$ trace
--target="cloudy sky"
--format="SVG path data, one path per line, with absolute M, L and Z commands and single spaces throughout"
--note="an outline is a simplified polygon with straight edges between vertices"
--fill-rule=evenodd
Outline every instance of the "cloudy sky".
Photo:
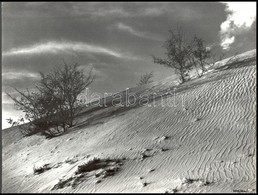
M 139 3 L 113 2 L 58 2 L 54 3 L 34 2 L 19 3 L 15 2 L 4 2 L 2 6 L 2 110 L 2 120 L 3 128 L 7 127 L 6 118 L 16 118 L 22 114 L 14 110 L 12 101 L 5 96 L 4 92 L 13 92 L 12 88 L 16 87 L 20 89 L 33 88 L 39 78 L 38 71 L 47 72 L 54 67 L 60 66 L 64 61 L 70 64 L 78 62 L 85 70 L 92 66 L 97 76 L 95 81 L 90 88 L 90 92 L 117 92 L 129 87 L 134 87 L 142 73 L 153 71 L 155 81 L 174 74 L 173 70 L 153 63 L 151 56 L 153 54 L 164 58 L 163 42 L 169 37 L 168 29 L 179 26 L 190 36 L 197 35 L 205 40 L 209 46 L 217 53 L 224 52 L 229 55 L 246 51 L 256 48 L 256 3 L 248 2 L 227 3 L 165 2 L 145 2 Z

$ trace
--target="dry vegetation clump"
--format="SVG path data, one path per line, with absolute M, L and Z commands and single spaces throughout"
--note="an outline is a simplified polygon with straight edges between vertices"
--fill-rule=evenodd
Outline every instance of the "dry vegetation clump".
M 65 163 L 72 164 L 73 164 L 79 160 L 77 159 L 67 159 L 66 158 Z
M 98 178 L 98 180 L 94 183 L 99 183 L 105 178 L 115 175 L 115 174 L 119 169 L 122 164 L 122 160 L 120 159 L 111 159 L 109 158 L 105 159 L 93 158 L 92 160 L 88 161 L 88 162 L 78 166 L 77 170 L 73 176 L 67 179 L 60 179 L 59 182 L 51 189 L 54 190 L 59 189 L 70 186 L 74 188 L 81 183 L 87 178 L 88 179 L 93 176 L 94 178 Z
M 122 161 L 119 159 L 104 159 L 94 158 L 94 159 L 88 162 L 78 166 L 78 169 L 75 174 L 79 174 L 87 172 L 90 172 L 95 170 L 102 169 L 114 164 L 119 163 Z
M 206 186 L 211 184 L 214 182 L 204 180 L 202 179 L 197 178 L 199 179 L 184 178 L 186 179 L 184 180 L 183 184 L 191 184 L 195 182 L 201 182 L 201 184 L 202 186 Z
M 106 166 L 107 165 L 100 162 L 102 161 L 98 158 L 94 158 L 94 159 L 88 162 L 78 166 L 78 168 L 76 172 L 74 173 L 76 174 L 80 174 L 86 172 L 88 172 L 102 168 Z
M 73 182 L 71 181 L 75 178 L 71 177 L 65 180 L 59 179 L 59 181 L 51 190 L 61 189 L 67 186 L 70 186 L 72 184 L 69 182 Z
M 46 164 L 42 166 L 37 168 L 37 167 L 34 166 L 33 168 L 34 174 L 40 174 L 46 171 L 51 169 L 52 168 L 48 165 L 50 164 Z
M 148 185 L 150 183 L 144 182 L 142 182 L 142 186 L 144 187 Z
M 193 183 L 194 182 L 200 181 L 200 179 L 196 179 L 186 178 L 185 179 L 184 183 L 189 184 Z
M 103 178 L 104 178 L 115 175 L 115 174 L 119 169 L 119 167 L 115 166 L 117 167 L 113 167 L 106 169 L 103 173 Z

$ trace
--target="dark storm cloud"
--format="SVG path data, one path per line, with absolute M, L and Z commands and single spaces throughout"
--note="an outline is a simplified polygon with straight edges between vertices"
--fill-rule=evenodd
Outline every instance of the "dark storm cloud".
M 118 22 L 124 22 L 128 25 L 141 31 L 145 31 L 159 35 L 164 36 L 169 26 L 179 24 L 186 27 L 186 30 L 194 28 L 198 29 L 201 26 L 206 27 L 210 33 L 213 29 L 209 26 L 218 26 L 216 23 L 220 24 L 225 16 L 223 9 L 223 5 L 212 3 L 96 3 L 90 2 L 70 3 L 4 3 L 3 10 L 3 35 L 7 32 L 12 34 L 9 36 L 15 39 L 13 41 L 7 37 L 3 41 L 5 42 L 4 46 L 11 48 L 28 44 L 47 40 L 51 39 L 58 40 L 69 38 L 69 41 L 73 40 L 84 41 L 90 44 L 98 42 L 104 45 L 108 45 L 112 44 L 112 40 L 115 36 L 113 32 L 108 32 L 107 28 Z M 208 9 L 212 5 L 214 9 Z M 217 33 L 216 28 L 214 28 L 215 33 Z

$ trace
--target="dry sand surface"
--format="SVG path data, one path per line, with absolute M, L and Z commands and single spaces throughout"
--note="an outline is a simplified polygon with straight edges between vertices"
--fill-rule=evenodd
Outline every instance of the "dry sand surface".
M 233 63 L 227 66 L 219 63 L 201 78 L 194 79 L 183 84 L 177 85 L 170 78 L 131 90 L 138 94 L 150 94 L 154 92 L 165 95 L 163 99 L 159 98 L 154 99 L 148 106 L 142 106 L 129 109 L 121 109 L 110 107 L 92 110 L 86 109 L 76 120 L 78 125 L 70 129 L 66 134 L 50 139 L 46 139 L 39 134 L 23 138 L 17 127 L 3 130 L 3 147 L 2 151 L 3 165 L 3 192 L 71 192 L 75 193 L 84 192 L 154 192 L 163 193 L 186 192 L 256 192 L 256 54 L 256 50 L 241 55 L 246 60 Z M 78 173 L 78 166 L 89 168 L 86 163 L 95 158 L 99 158 L 89 172 Z M 43 173 L 34 174 L 33 168 L 38 168 L 44 165 L 47 169 Z M 174 106 L 162 106 L 165 101 L 173 102 Z M 177 92 L 175 94 L 169 93 L 173 91 Z

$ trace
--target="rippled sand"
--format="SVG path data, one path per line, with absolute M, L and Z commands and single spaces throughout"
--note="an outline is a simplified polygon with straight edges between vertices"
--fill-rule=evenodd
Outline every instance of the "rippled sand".
M 67 134 L 48 140 L 38 135 L 22 138 L 17 128 L 10 128 L 3 131 L 3 192 L 155 192 L 256 192 L 256 72 L 256 57 L 254 60 L 233 64 L 227 67 L 218 66 L 203 77 L 176 86 L 172 80 L 168 78 L 144 87 L 133 89 L 138 94 L 149 94 L 155 92 L 163 94 L 165 98 L 156 98 L 147 106 L 136 107 L 132 109 L 120 110 L 110 107 L 86 112 L 77 118 L 78 126 L 73 128 Z M 72 177 L 79 166 L 93 157 L 106 158 L 125 158 L 124 162 L 120 169 L 114 176 L 103 179 L 100 183 L 96 183 L 96 177 L 90 176 L 74 188 L 68 186 L 58 190 L 50 190 L 57 184 L 59 179 Z M 33 166 L 41 166 L 50 163 L 51 169 L 39 175 L 33 175 Z M 88 117 L 96 118 L 91 124 L 84 123 Z M 171 102 L 170 106 L 164 106 L 165 102 Z

